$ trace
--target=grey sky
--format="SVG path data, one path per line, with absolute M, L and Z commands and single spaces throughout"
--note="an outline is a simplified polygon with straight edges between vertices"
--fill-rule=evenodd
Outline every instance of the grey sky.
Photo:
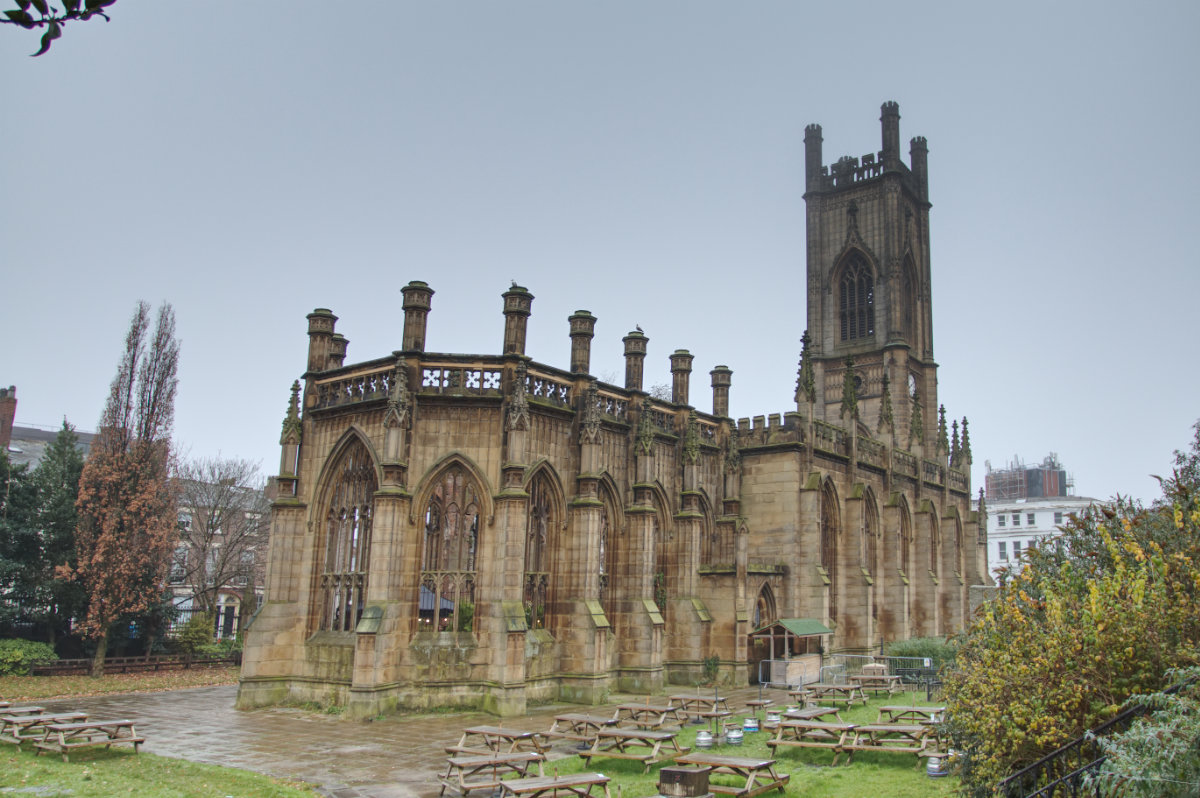
M 719 362 L 734 370 L 730 412 L 736 417 L 790 410 L 804 316 L 803 129 L 823 125 L 825 162 L 879 150 L 879 105 L 900 103 L 902 142 L 919 134 L 929 138 L 935 349 L 947 414 L 970 417 L 977 487 L 984 465 L 1058 452 L 1082 495 L 1150 497 L 1200 413 L 1194 316 L 1200 278 L 1193 237 L 1200 206 L 1196 135 L 1200 128 L 1200 5 L 1193 3 L 974 3 L 452 2 L 313 3 L 119 0 L 111 21 L 70 24 L 48 55 L 35 59 L 36 35 L 0 28 L 3 110 L 0 116 L 0 293 L 8 340 L 0 359 L 0 383 L 18 386 L 17 423 L 97 425 L 133 305 L 140 298 L 175 305 L 183 351 L 175 438 L 185 451 L 260 459 L 266 474 L 277 471 L 279 430 L 291 382 L 305 369 L 307 312 L 329 306 L 350 343 L 348 363 L 386 355 L 401 344 L 400 286 L 419 278 L 435 288 L 426 348 L 443 352 L 500 352 L 503 328 L 500 295 L 514 279 L 535 294 L 527 354 L 553 365 L 568 366 L 567 315 L 584 308 L 598 316 L 592 372 L 623 375 L 620 338 L 639 323 L 650 338 L 646 383 L 669 382 L 668 353 L 682 347 L 694 353 L 693 404 L 711 411 L 708 371 Z

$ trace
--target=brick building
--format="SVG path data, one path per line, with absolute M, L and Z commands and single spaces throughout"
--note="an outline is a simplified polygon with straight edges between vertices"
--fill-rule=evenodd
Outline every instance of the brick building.
M 329 309 L 308 314 L 308 369 L 294 387 L 283 429 L 281 466 L 273 510 L 265 603 L 248 632 L 238 704 L 252 706 L 288 700 L 337 701 L 359 717 L 401 707 L 458 704 L 517 714 L 532 700 L 601 701 L 610 690 L 654 692 L 673 682 L 693 684 L 714 657 L 726 683 L 746 684 L 765 654 L 749 634 L 779 619 L 806 619 L 827 626 L 826 650 L 867 652 L 886 640 L 952 632 L 964 624 L 969 586 L 987 583 L 985 536 L 970 505 L 970 433 L 938 412 L 932 326 L 925 140 L 912 139 L 909 166 L 901 161 L 897 105 L 882 106 L 882 151 L 823 165 L 821 127 L 806 129 L 807 324 L 794 404 L 782 413 L 735 420 L 727 416 L 733 371 L 721 365 L 711 371 L 711 413 L 695 408 L 690 352 L 671 352 L 671 400 L 650 398 L 641 380 L 649 339 L 639 328 L 624 337 L 625 384 L 605 384 L 589 373 L 595 316 L 581 309 L 568 318 L 572 355 L 567 369 L 531 361 L 523 352 L 533 295 L 518 284 L 503 293 L 503 346 L 500 354 L 437 354 L 426 345 L 426 322 L 435 290 L 416 280 L 403 288 L 404 327 L 398 351 L 351 365 Z

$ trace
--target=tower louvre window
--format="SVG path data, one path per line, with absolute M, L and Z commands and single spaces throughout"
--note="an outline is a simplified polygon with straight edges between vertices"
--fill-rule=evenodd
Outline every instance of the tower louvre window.
M 874 303 L 874 283 L 871 269 L 862 257 L 855 255 L 843 270 L 839 285 L 839 301 L 841 341 L 849 341 L 873 337 L 875 332 Z

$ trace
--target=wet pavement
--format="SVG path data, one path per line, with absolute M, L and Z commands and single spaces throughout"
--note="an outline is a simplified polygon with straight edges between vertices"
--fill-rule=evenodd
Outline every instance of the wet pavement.
M 542 731 L 550 728 L 555 714 L 584 711 L 597 712 L 602 708 L 565 704 L 540 707 L 526 716 L 500 719 L 483 713 L 451 713 L 413 717 L 391 716 L 375 721 L 361 721 L 295 708 L 270 708 L 247 711 L 235 710 L 236 685 L 152 693 L 100 696 L 38 702 L 55 711 L 83 710 L 94 718 L 130 718 L 137 722 L 137 732 L 148 740 L 141 749 L 160 755 L 249 770 L 312 783 L 329 798 L 436 798 L 440 788 L 436 777 L 446 761 L 445 747 L 457 744 L 463 728 L 481 723 Z M 723 692 L 735 711 L 760 694 L 757 687 Z M 575 756 L 575 742 L 558 741 L 549 756 L 549 760 Z M 645 696 L 613 696 L 607 709 Z M 764 695 L 780 703 L 788 697 L 781 691 L 766 691 Z

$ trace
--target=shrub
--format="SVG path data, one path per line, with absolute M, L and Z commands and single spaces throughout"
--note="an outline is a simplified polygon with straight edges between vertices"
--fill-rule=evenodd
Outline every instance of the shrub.
M 922 658 L 932 659 L 932 666 L 939 671 L 944 666 L 953 663 L 955 655 L 954 647 L 943 638 L 939 637 L 922 637 L 889 643 L 886 648 L 887 656 Z
M 210 613 L 197 613 L 185 623 L 177 638 L 177 644 L 180 650 L 186 657 L 190 658 L 202 652 L 206 646 L 212 645 L 213 640 L 214 616 Z
M 1096 740 L 1107 757 L 1098 774 L 1088 777 L 1087 786 L 1095 788 L 1097 795 L 1107 798 L 1184 798 L 1195 795 L 1196 785 L 1200 783 L 1200 695 L 1200 688 L 1195 680 L 1200 677 L 1200 668 L 1193 667 L 1169 675 L 1189 680 L 1178 693 L 1139 694 L 1132 697 L 1129 704 L 1142 706 L 1150 710 L 1150 714 L 1136 720 L 1127 731 Z
M 0 640 L 0 676 L 7 675 L 28 675 L 32 666 L 36 664 L 55 661 L 57 657 L 53 647 L 45 643 L 19 639 Z

